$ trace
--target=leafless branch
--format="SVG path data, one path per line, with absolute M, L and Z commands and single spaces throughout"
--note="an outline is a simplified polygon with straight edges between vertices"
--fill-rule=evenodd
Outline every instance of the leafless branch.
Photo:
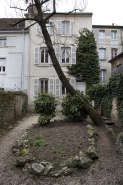
M 25 28 L 27 29 L 36 24 L 38 22 L 36 22 L 27 27 Z
M 27 11 L 29 8 L 34 6 L 34 4 L 30 4 L 26 9 L 24 9 L 16 7 L 11 7 L 10 5 L 10 9 L 11 8 L 17 9 L 23 11 Z
M 16 26 L 18 24 L 27 20 L 33 20 L 34 22 L 34 18 L 24 18 L 20 20 L 15 23 L 9 24 L 12 26 Z
M 44 19 L 44 20 L 46 23 L 48 19 L 49 20 L 52 16 L 56 14 L 56 13 L 55 0 L 53 0 L 53 12 Z
M 42 5 L 49 1 L 50 0 L 45 0 L 41 2 L 41 6 Z

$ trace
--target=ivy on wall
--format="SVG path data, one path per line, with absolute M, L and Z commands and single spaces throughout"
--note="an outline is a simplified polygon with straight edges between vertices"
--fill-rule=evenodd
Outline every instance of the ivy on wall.
M 91 97 L 91 99 L 95 101 L 95 109 L 98 109 L 100 106 L 101 104 L 101 108 L 103 112 L 103 116 L 110 117 L 111 117 L 112 101 L 113 98 L 115 97 L 117 100 L 117 108 L 119 116 L 122 122 L 123 120 L 123 73 L 122 73 L 117 76 L 113 77 L 110 78 L 108 83 L 105 85 L 103 85 L 99 83 L 94 85 L 90 88 L 87 90 L 87 94 Z
M 100 82 L 100 71 L 98 55 L 96 43 L 93 32 L 90 31 L 86 28 L 84 28 L 82 32 L 79 32 L 80 36 L 75 36 L 75 42 L 77 46 L 76 57 L 76 64 L 71 65 L 73 66 L 68 66 L 68 73 L 76 77 L 79 77 L 80 79 L 80 75 L 82 75 L 83 81 L 87 82 L 86 83 L 87 88 L 88 87 L 92 86 L 92 84 L 96 84 Z

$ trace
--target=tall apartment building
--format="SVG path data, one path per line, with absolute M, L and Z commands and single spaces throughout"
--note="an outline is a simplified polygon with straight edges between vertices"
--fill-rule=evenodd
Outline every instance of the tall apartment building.
M 57 74 L 52 64 L 52 62 L 48 53 L 48 50 L 43 37 L 42 32 L 38 24 L 33 25 L 35 26 L 30 27 L 29 38 L 30 38 L 29 49 L 29 76 L 28 91 L 29 109 L 33 109 L 33 102 L 37 96 L 39 92 L 46 92 L 50 93 L 54 95 L 58 98 L 62 98 L 66 93 L 66 89 L 63 85 L 59 79 Z M 79 34 L 79 31 L 83 29 L 85 27 L 90 30 L 92 30 L 92 13 L 72 13 L 68 15 L 62 14 L 63 13 L 58 13 L 52 17 L 47 25 L 47 28 L 51 38 L 56 55 L 59 63 L 64 73 L 71 84 L 75 89 L 77 89 L 85 91 L 85 86 L 84 82 L 80 82 L 80 80 L 75 78 L 76 77 L 70 76 L 67 72 L 67 66 L 76 63 L 76 46 L 74 45 L 73 36 L 75 34 Z M 34 22 L 32 21 L 27 21 L 25 26 L 28 26 Z M 29 16 L 33 16 L 33 14 L 27 14 L 24 16 L 28 17 Z
M 95 39 L 96 39 L 98 52 L 99 52 L 99 60 L 101 71 L 100 75 L 100 79 L 102 83 L 107 83 L 109 79 L 111 76 L 111 64 L 107 62 L 119 54 L 123 51 L 123 26 L 117 26 L 113 24 L 111 26 L 109 25 L 94 25 L 92 26 Z

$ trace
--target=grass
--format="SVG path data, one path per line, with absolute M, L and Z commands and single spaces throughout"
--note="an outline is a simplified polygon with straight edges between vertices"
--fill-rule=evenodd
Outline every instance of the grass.
M 38 140 L 34 142 L 34 145 L 38 148 L 43 147 L 41 146 L 46 146 L 48 144 L 43 140 Z

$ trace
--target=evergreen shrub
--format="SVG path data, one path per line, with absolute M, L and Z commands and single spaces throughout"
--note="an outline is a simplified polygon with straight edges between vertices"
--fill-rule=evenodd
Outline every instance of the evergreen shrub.
M 34 107 L 35 105 L 34 112 L 41 114 L 40 115 L 40 116 L 38 120 L 39 123 L 42 124 L 46 124 L 47 122 L 47 125 L 54 116 L 55 118 L 55 113 L 56 107 L 58 104 L 58 102 L 52 94 L 44 93 L 39 93 L 38 97 L 34 102 Z

